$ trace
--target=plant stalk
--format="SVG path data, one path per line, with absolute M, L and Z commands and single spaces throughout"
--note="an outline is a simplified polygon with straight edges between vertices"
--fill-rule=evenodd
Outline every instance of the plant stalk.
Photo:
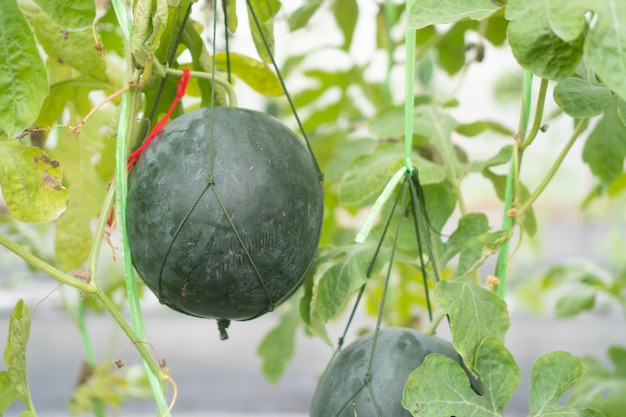
M 535 190 L 517 211 L 516 216 L 521 216 L 538 198 L 550 182 L 558 170 L 564 159 L 577 139 L 586 127 L 589 120 L 588 118 L 581 118 L 579 121 L 574 131 L 570 137 L 546 175 Z

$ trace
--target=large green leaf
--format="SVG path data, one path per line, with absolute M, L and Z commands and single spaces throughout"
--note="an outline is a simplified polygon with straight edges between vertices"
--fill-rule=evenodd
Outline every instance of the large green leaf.
M 36 34 L 40 44 L 48 55 L 48 59 L 56 61 L 60 64 L 68 66 L 77 70 L 83 75 L 99 81 L 109 81 L 106 72 L 106 61 L 95 48 L 95 40 L 91 28 L 79 31 L 67 32 L 43 12 L 39 11 L 27 11 L 25 15 Z
M 588 63 L 602 81 L 606 85 L 618 94 L 621 98 L 626 100 L 626 80 L 624 76 L 626 72 L 626 6 L 621 0 L 589 0 L 589 5 L 593 4 L 593 9 L 598 15 L 597 23 L 589 34 L 585 47 L 585 53 Z
M 459 160 L 452 138 L 452 134 L 459 124 L 449 115 L 439 108 L 434 106 L 420 106 L 415 109 L 415 133 L 425 136 L 431 139 L 439 153 L 443 165 L 445 169 L 446 179 L 453 184 L 459 184 L 462 177 L 463 165 Z
M 248 15 L 250 28 L 255 46 L 258 53 L 262 60 L 267 63 L 271 62 L 270 54 L 274 55 L 274 18 L 282 6 L 280 0 L 249 0 L 248 5 Z
M 320 268 L 322 270 L 313 299 L 313 303 L 322 320 L 327 321 L 335 317 L 351 293 L 363 285 L 368 279 L 367 274 L 368 268 L 373 259 L 376 248 L 375 244 L 367 242 L 336 249 L 328 252 L 326 256 L 330 264 Z M 382 251 L 379 255 L 372 273 L 376 274 L 383 265 L 386 252 Z
M 522 67 L 543 78 L 552 79 L 567 77 L 575 70 L 583 54 L 584 34 L 580 33 L 578 37 L 570 41 L 565 41 L 554 33 L 548 20 L 550 1 L 542 0 L 509 0 L 506 10 L 506 18 L 510 21 L 507 32 L 513 54 Z
M 277 382 L 284 372 L 295 351 L 295 342 L 296 330 L 301 322 L 299 312 L 297 308 L 291 308 L 282 315 L 278 324 L 266 334 L 258 347 L 258 354 L 262 360 L 262 371 L 266 378 L 272 383 Z
M 281 84 L 275 72 L 270 69 L 266 64 L 241 54 L 230 52 L 230 69 L 234 74 L 240 78 L 256 91 L 267 96 L 278 96 L 284 94 Z M 215 57 L 216 64 L 219 68 L 226 69 L 227 57 L 225 53 L 218 53 Z
M 4 199 L 14 217 L 22 222 L 43 223 L 53 220 L 60 216 L 66 208 L 68 197 L 68 193 L 61 183 L 63 177 L 61 168 L 58 162 L 50 159 L 42 149 L 36 147 L 26 146 L 16 141 L 0 142 L 0 182 Z
M 434 295 L 434 302 L 447 313 L 450 319 L 450 325 L 454 347 L 461 355 L 470 370 L 476 369 L 475 365 L 478 347 L 483 340 L 488 337 L 493 337 L 500 342 L 504 342 L 504 336 L 509 327 L 509 320 L 507 308 L 505 302 L 494 293 L 483 288 L 468 280 L 442 281 L 438 282 Z
M 503 346 L 502 342 L 492 337 L 487 337 L 478 347 L 476 354 L 476 371 L 480 378 L 484 391 L 484 395 L 478 395 L 471 387 L 467 374 L 455 361 L 443 355 L 433 354 L 427 356 L 421 366 L 411 373 L 405 386 L 402 402 L 403 406 L 415 417 L 470 416 L 493 417 L 502 417 L 504 408 L 509 402 L 521 379 L 521 373 L 510 352 Z
M 92 24 L 95 17 L 95 2 L 84 0 L 34 0 L 43 11 L 59 25 L 67 29 L 79 29 L 86 28 Z
M 338 191 L 341 204 L 351 206 L 359 207 L 369 204 L 378 196 L 392 176 L 405 162 L 404 145 L 397 142 L 382 144 L 373 149 L 371 153 L 360 156 L 349 166 L 339 185 Z M 422 157 L 415 153 L 411 158 L 419 171 L 419 178 L 422 185 L 438 183 L 444 180 L 445 176 L 444 168 Z
M 626 127 L 622 122 L 617 110 L 617 105 L 618 99 L 614 97 L 611 105 L 606 111 L 602 118 L 589 135 L 583 149 L 583 161 L 588 164 L 593 174 L 600 179 L 603 184 L 609 186 L 623 171 L 624 159 L 626 156 Z
M 574 407 L 591 407 L 602 411 L 606 417 L 621 417 L 626 406 L 626 398 L 624 394 L 626 390 L 626 349 L 621 346 L 612 346 L 607 349 L 610 362 L 610 366 L 598 358 L 589 356 L 583 358 L 589 368 L 579 383 L 575 384 L 567 401 L 568 405 Z
M 47 73 L 36 44 L 27 22 L 18 8 L 15 0 L 4 0 L 0 12 L 0 74 L 0 129 L 4 130 L 8 136 L 12 138 L 28 127 L 37 117 L 44 99 L 48 93 L 48 82 Z
M 600 412 L 592 409 L 580 409 L 559 405 L 558 402 L 568 389 L 583 376 L 586 370 L 586 365 L 581 359 L 567 352 L 551 352 L 541 357 L 533 364 L 531 372 L 531 382 L 529 403 L 530 407 L 529 417 L 567 416 L 578 417 L 599 417 L 604 415 Z
M 553 92 L 555 102 L 562 108 L 565 113 L 574 118 L 593 117 L 601 114 L 610 106 L 612 99 L 612 95 L 609 89 L 601 85 L 595 84 L 587 80 L 578 78 L 568 78 L 559 81 Z
M 409 12 L 408 19 L 408 25 L 409 29 L 419 29 L 429 25 L 454 22 L 465 19 L 482 20 L 488 17 L 501 7 L 491 0 L 416 0 L 413 4 Z

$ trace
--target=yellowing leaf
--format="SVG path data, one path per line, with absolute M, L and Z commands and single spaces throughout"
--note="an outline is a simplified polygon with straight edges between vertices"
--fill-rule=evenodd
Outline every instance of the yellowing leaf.
M 276 74 L 264 63 L 243 55 L 235 53 L 230 53 L 230 69 L 235 75 L 243 80 L 247 84 L 256 91 L 267 96 L 278 96 L 285 93 Z M 215 58 L 217 67 L 224 70 L 227 70 L 227 55 L 223 52 L 216 54 Z
M 36 147 L 26 146 L 16 141 L 0 142 L 0 183 L 4 199 L 13 215 L 17 220 L 34 223 L 44 223 L 58 218 L 66 208 L 68 197 L 68 192 L 62 184 L 62 171 L 58 162 L 50 159 L 42 149 Z
M 15 0 L 3 0 L 0 12 L 0 63 L 0 129 L 4 130 L 9 137 L 14 137 L 30 125 L 37 117 L 44 99 L 48 93 L 48 84 L 47 73 L 33 36 L 25 19 L 18 8 Z

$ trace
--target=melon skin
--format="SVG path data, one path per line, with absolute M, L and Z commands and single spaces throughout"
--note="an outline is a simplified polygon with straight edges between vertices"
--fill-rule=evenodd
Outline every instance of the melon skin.
M 134 267 L 144 282 L 163 304 L 188 315 L 225 320 L 246 320 L 262 315 L 283 302 L 298 289 L 312 263 L 319 243 L 323 214 L 323 186 L 318 168 L 303 141 L 281 122 L 264 113 L 238 108 L 217 107 L 193 111 L 177 118 L 166 126 L 140 156 L 129 175 L 129 185 L 126 210 L 128 239 Z
M 374 331 L 363 335 L 346 347 L 330 362 L 319 381 L 312 399 L 309 417 L 378 417 L 375 404 L 370 394 L 370 388 L 374 394 L 378 408 L 383 416 L 404 417 L 412 416 L 401 404 L 404 387 L 411 372 L 420 366 L 427 355 L 433 353 L 444 355 L 462 365 L 462 360 L 450 342 L 433 336 L 428 336 L 416 330 L 406 328 L 390 327 L 380 329 L 370 376 L 369 387 L 365 386 L 360 390 L 367 372 L 373 343 Z M 475 391 L 482 392 L 482 385 L 466 370 Z

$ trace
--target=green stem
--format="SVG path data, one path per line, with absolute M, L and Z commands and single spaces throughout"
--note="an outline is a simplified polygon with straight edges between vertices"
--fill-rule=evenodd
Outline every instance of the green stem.
M 509 167 L 509 171 L 505 188 L 504 205 L 504 211 L 502 223 L 502 230 L 507 231 L 512 230 L 513 224 L 513 219 L 510 213 L 512 206 L 516 163 L 515 165 L 514 161 L 515 155 L 513 155 Z M 506 275 L 508 263 L 509 241 L 508 239 L 500 248 L 497 260 L 495 274 L 499 281 L 497 288 L 498 295 L 503 298 L 505 297 L 506 283 Z
M 116 195 L 115 214 L 118 221 L 121 237 L 122 255 L 126 280 L 127 296 L 133 328 L 131 329 L 113 305 L 111 313 L 127 335 L 132 333 L 134 337 L 130 340 L 134 342 L 141 355 L 147 375 L 160 415 L 164 416 L 168 408 L 164 393 L 164 382 L 166 378 L 162 377 L 163 373 L 146 349 L 146 338 L 138 291 L 130 255 L 128 239 L 126 232 L 126 216 L 127 174 L 127 139 L 133 130 L 134 116 L 129 113 L 129 109 L 135 109 L 137 101 L 140 97 L 140 92 L 134 89 L 126 93 L 122 98 L 116 153 L 116 165 L 115 188 Z
M 218 76 L 214 77 L 209 73 L 198 71 L 190 71 L 189 73 L 190 77 L 205 79 L 214 82 L 222 87 L 226 90 L 228 97 L 228 102 L 229 106 L 233 107 L 237 107 L 237 101 L 236 96 L 231 84 L 227 81 Z M 183 71 L 177 69 L 169 68 L 165 71 L 169 74 L 174 75 L 179 77 L 183 75 Z
M 443 310 L 439 310 L 434 313 L 433 319 L 429 324 L 424 330 L 423 333 L 430 336 L 434 335 L 438 326 L 442 320 L 446 315 L 446 314 Z
M 115 194 L 115 188 L 112 184 L 109 188 L 104 200 L 102 208 L 94 234 L 88 262 L 88 268 L 93 284 L 97 286 L 96 271 L 97 273 L 97 265 L 104 236 L 105 231 L 113 205 Z
M 9 239 L 6 236 L 0 235 L 0 245 L 5 247 L 28 263 L 28 264 L 52 277 L 61 282 L 76 288 L 87 293 L 94 293 L 98 290 L 96 286 L 91 283 L 79 278 L 69 275 L 58 269 L 31 253 L 25 248 Z
M 524 86 L 517 138 L 515 148 L 509 166 L 509 170 L 505 187 L 502 227 L 502 231 L 511 231 L 513 227 L 513 219 L 511 212 L 515 196 L 519 196 L 519 172 L 521 160 L 521 153 L 520 146 L 523 137 L 526 137 L 526 133 L 530 112 L 532 93 L 532 74 L 528 71 L 524 71 Z M 509 241 L 507 241 L 500 247 L 496 266 L 495 275 L 499 280 L 497 287 L 497 294 L 504 299 L 506 287 L 506 281 L 508 261 Z M 541 114 L 543 111 L 543 102 L 545 99 L 545 93 L 544 91 L 541 107 Z M 535 119 L 542 119 L 536 115 Z
M 103 305 L 129 339 L 135 346 L 141 356 L 144 363 L 153 375 L 154 375 L 163 383 L 170 377 L 161 368 L 148 349 L 148 345 L 144 340 L 140 339 L 133 329 L 126 321 L 118 309 L 118 308 L 104 292 L 99 290 L 95 295 Z M 164 411 L 167 410 L 167 404 L 166 402 Z
M 588 118 L 580 119 L 574 131 L 561 151 L 546 175 L 535 190 L 517 211 L 516 215 L 521 216 L 537 199 L 545 189 L 552 179 L 576 140 L 584 130 L 589 120 Z
M 410 173 L 413 169 L 413 165 L 411 159 L 412 151 L 414 108 L 414 73 L 415 51 L 415 30 L 406 30 L 406 57 L 405 80 L 405 102 L 404 111 L 405 133 L 405 167 Z M 407 2 L 408 7 L 411 2 Z
M 79 330 L 87 360 L 87 362 L 92 369 L 97 366 L 97 360 L 91 339 L 87 328 L 84 304 L 80 295 L 76 308 L 76 324 Z M 103 404 L 100 400 L 95 399 L 93 400 L 94 414 L 98 417 L 104 417 L 105 415 Z
M 537 135 L 541 127 L 542 123 L 543 114 L 545 103 L 547 89 L 549 82 L 547 79 L 542 79 L 541 82 L 537 100 L 537 102 L 533 124 L 530 131 L 526 137 L 523 141 L 520 146 L 520 151 L 522 151 L 526 148 L 533 142 Z

